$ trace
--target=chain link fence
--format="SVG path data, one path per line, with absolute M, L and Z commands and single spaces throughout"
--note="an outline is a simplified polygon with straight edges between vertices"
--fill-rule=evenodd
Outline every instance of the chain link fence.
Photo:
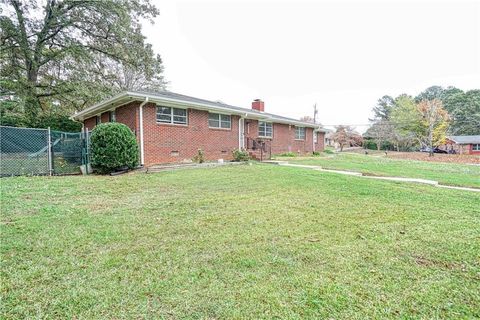
M 89 161 L 89 132 L 70 133 L 45 129 L 23 128 L 0 126 L 0 176 L 37 175 L 55 175 L 76 174 L 81 173 L 81 168 L 87 168 Z

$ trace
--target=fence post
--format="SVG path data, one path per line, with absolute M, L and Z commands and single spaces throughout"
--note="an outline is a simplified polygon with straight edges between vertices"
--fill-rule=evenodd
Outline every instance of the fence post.
M 51 138 L 51 131 L 50 127 L 48 127 L 47 132 L 47 149 L 48 167 L 49 175 L 52 176 L 53 166 L 52 161 Z
M 85 133 L 85 141 L 86 159 L 86 171 L 87 175 L 89 174 L 90 156 L 90 150 L 89 148 L 90 144 L 90 139 L 89 130 L 90 129 L 86 128 Z

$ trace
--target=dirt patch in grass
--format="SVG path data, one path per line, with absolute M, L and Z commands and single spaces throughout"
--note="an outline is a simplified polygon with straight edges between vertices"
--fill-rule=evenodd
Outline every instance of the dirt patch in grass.
M 418 152 L 388 152 L 387 155 L 388 158 L 406 159 L 411 160 L 425 161 L 434 162 L 459 163 L 470 164 L 480 164 L 480 156 L 476 155 L 469 155 L 447 154 L 435 154 L 431 158 L 428 153 Z
M 451 270 L 455 270 L 466 271 L 466 266 L 463 264 L 454 262 L 450 262 L 434 260 L 418 255 L 414 255 L 413 258 L 415 259 L 415 263 L 422 266 L 429 267 L 437 267 Z

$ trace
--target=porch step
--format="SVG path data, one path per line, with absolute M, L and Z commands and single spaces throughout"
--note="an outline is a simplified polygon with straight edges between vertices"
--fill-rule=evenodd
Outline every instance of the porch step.
M 261 151 L 257 149 L 258 150 L 248 150 L 249 156 L 250 154 L 251 159 L 259 161 L 262 159 L 262 155 Z M 267 160 L 268 158 L 268 154 L 265 152 L 263 152 L 263 160 Z

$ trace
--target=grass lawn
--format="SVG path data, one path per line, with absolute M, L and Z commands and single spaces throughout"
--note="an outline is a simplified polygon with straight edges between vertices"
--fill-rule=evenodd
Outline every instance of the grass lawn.
M 388 158 L 381 155 L 368 155 L 349 153 L 338 153 L 336 154 L 321 154 L 320 156 L 299 158 L 275 157 L 279 160 L 286 160 L 292 163 L 314 165 L 318 165 L 328 169 L 336 169 L 361 172 L 363 173 L 381 176 L 392 176 L 416 178 L 420 178 L 434 180 L 446 185 L 473 187 L 480 188 L 480 166 L 464 164 L 431 162 Z
M 423 185 L 370 180 L 297 168 L 255 164 L 251 166 L 238 166 L 165 172 L 153 174 L 132 174 L 113 177 L 90 176 L 11 178 L 1 179 L 1 319 L 38 318 L 103 319 L 144 318 L 189 319 L 260 318 L 305 319 L 426 318 L 480 318 L 480 218 L 479 195 L 473 192 L 441 189 Z

